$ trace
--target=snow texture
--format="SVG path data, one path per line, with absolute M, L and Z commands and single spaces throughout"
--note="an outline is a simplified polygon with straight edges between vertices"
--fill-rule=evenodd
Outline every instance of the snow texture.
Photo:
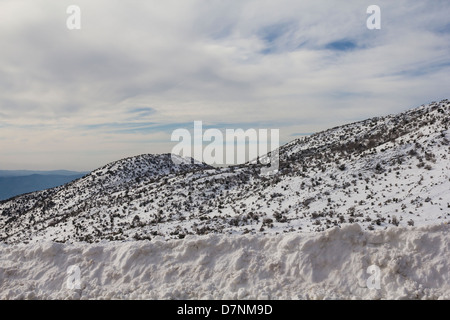
M 188 236 L 181 240 L 165 240 L 161 237 L 148 241 L 140 241 L 62 244 L 50 242 L 0 245 L 0 299 L 7 299 L 450 299 L 450 225 L 443 223 L 439 225 L 415 227 L 392 227 L 385 230 L 365 231 L 356 223 L 333 228 L 317 233 L 296 233 L 256 235 L 234 235 L 212 234 L 201 236 Z M 68 289 L 67 282 L 70 275 L 66 272 L 71 265 L 79 266 L 81 273 L 81 289 Z M 370 275 L 366 269 L 373 264 L 380 269 L 380 289 L 367 287 Z

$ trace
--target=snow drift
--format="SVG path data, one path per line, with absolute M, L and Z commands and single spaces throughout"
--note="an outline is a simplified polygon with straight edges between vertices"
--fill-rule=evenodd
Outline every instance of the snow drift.
M 182 240 L 160 240 L 144 241 L 64 244 L 43 242 L 30 244 L 0 245 L 0 299 L 356 299 L 450 299 L 450 293 L 450 226 L 446 224 L 413 228 L 408 227 L 369 232 L 363 231 L 357 223 L 318 233 L 267 235 L 208 235 L 200 237 L 189 236 Z M 68 268 L 74 264 L 81 270 L 81 289 L 69 289 L 67 285 Z M 368 287 L 369 274 L 366 269 L 373 264 L 380 269 L 380 289 Z

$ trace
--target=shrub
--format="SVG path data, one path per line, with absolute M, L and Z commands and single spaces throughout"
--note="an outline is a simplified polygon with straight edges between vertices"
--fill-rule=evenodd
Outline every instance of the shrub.
M 394 215 L 392 218 L 391 223 L 396 226 L 400 225 L 399 224 L 399 222 L 396 216 Z

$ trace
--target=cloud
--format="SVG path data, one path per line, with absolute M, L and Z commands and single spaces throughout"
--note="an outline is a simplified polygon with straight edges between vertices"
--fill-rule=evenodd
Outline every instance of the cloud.
M 178 127 L 190 128 L 194 120 L 202 120 L 206 125 L 220 128 L 257 128 L 280 129 L 281 139 L 286 143 L 299 132 L 314 132 L 348 122 L 400 111 L 434 100 L 448 98 L 450 59 L 450 38 L 448 19 L 450 4 L 447 0 L 411 1 L 405 0 L 393 1 L 381 0 L 377 3 L 381 9 L 381 30 L 367 30 L 367 5 L 357 0 L 341 2 L 280 0 L 263 2 L 255 0 L 216 2 L 203 0 L 169 1 L 128 1 L 126 5 L 119 0 L 77 1 L 81 9 L 81 30 L 67 30 L 65 23 L 67 6 L 74 4 L 70 1 L 0 1 L 0 136 L 8 138 L 1 140 L 0 167 L 15 169 L 63 168 L 89 170 L 124 156 L 150 152 L 170 152 L 170 131 Z M 20 161 L 15 161 L 26 152 L 30 155 Z

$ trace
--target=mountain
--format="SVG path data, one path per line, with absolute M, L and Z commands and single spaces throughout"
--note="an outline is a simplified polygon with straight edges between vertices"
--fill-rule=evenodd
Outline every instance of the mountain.
M 73 176 L 82 174 L 86 174 L 89 172 L 81 172 L 65 170 L 55 170 L 47 171 L 25 170 L 0 170 L 0 177 L 13 177 L 20 176 L 41 175 L 47 175 L 68 176 Z
M 60 187 L 19 196 L 0 203 L 0 239 L 7 244 L 43 240 L 63 242 L 152 239 L 158 236 L 178 239 L 190 234 L 201 235 L 213 233 L 234 234 L 252 234 L 323 231 L 330 228 L 356 222 L 365 230 L 384 229 L 391 227 L 447 223 L 450 218 L 450 134 L 449 129 L 450 101 L 443 100 L 418 107 L 399 114 L 378 117 L 333 128 L 289 143 L 279 148 L 279 172 L 273 176 L 260 175 L 261 164 L 238 165 L 225 168 L 216 168 L 203 164 L 186 162 L 174 165 L 169 154 L 155 155 L 142 155 L 117 161 L 100 168 L 77 180 Z
M 0 170 L 0 200 L 4 200 L 18 195 L 51 188 L 65 184 L 73 180 L 80 178 L 86 174 L 69 171 L 32 171 L 21 170 L 17 171 L 8 171 Z

